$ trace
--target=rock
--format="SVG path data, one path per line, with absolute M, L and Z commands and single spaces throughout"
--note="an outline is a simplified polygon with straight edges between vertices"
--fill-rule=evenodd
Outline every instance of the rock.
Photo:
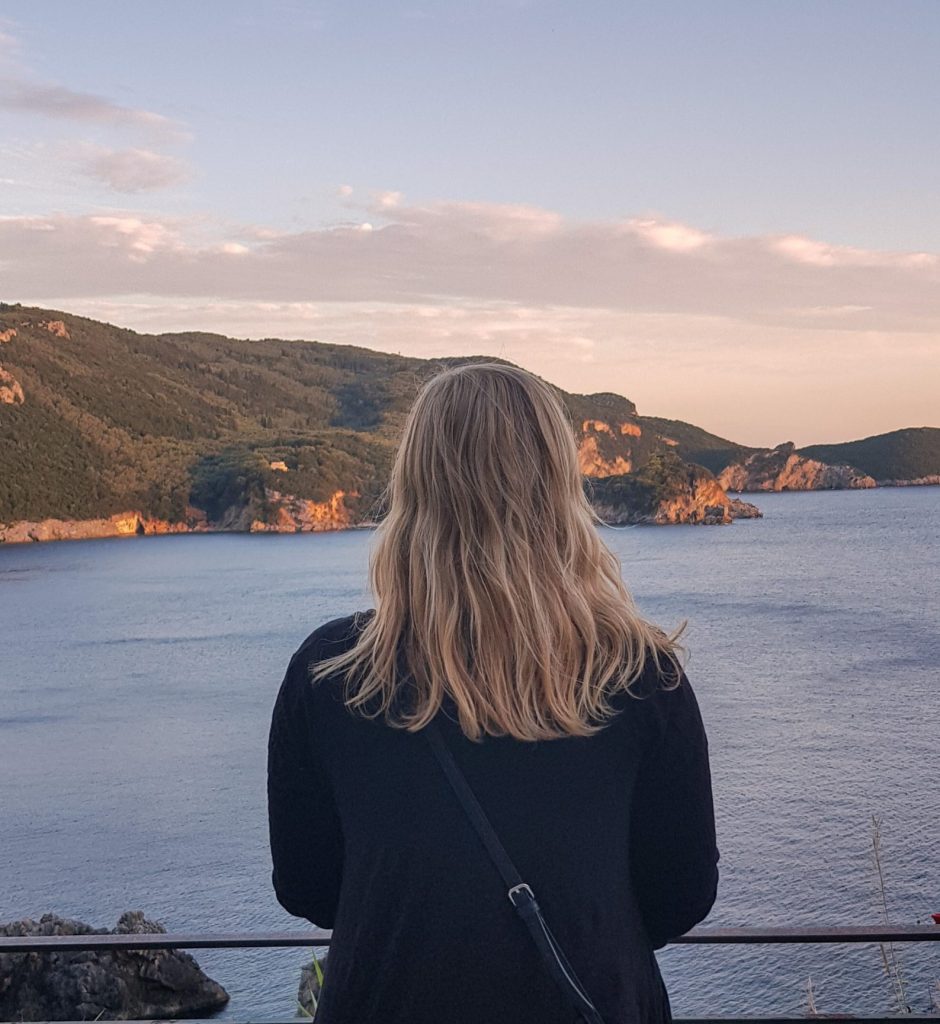
M 797 454 L 793 442 L 787 442 L 773 449 L 756 452 L 743 461 L 726 467 L 719 475 L 718 481 L 725 490 L 738 493 L 768 491 L 871 488 L 876 486 L 876 480 L 848 465 L 830 465 Z
M 940 474 L 936 475 L 930 475 L 913 479 L 892 479 L 878 480 L 877 485 L 881 487 L 923 486 L 929 486 L 940 485 Z
M 604 477 L 629 473 L 632 467 L 631 461 L 618 455 L 611 459 L 605 459 L 599 449 L 597 438 L 593 436 L 585 436 L 579 445 L 578 454 L 580 470 L 583 475 L 593 477 Z
M 5 343 L 11 341 L 17 334 L 16 328 L 2 329 L 2 325 L 0 325 L 0 343 Z
M 732 519 L 741 519 L 762 518 L 763 514 L 757 506 L 739 499 L 730 499 L 730 512 Z
M 176 950 L 96 951 L 0 954 L 0 1019 L 13 1021 L 114 1020 L 173 1018 L 220 1009 L 230 998 L 220 985 L 205 975 L 191 956 Z M 46 913 L 38 922 L 28 919 L 0 926 L 0 935 L 58 935 L 166 933 L 162 925 L 147 920 L 141 911 L 123 913 L 113 932 L 93 928 L 81 922 Z
M 23 404 L 25 400 L 24 392 L 20 384 L 9 371 L 7 371 L 0 367 L 0 404 Z
M 697 473 L 689 466 L 688 481 L 688 489 L 673 496 L 664 498 L 649 521 L 658 524 L 700 523 L 704 525 L 719 525 L 731 522 L 730 500 L 710 472 Z
M 317 974 L 317 966 L 319 966 L 321 976 L 325 974 L 328 953 L 323 953 L 319 956 L 314 955 L 314 961 L 302 968 L 297 998 L 300 1009 L 312 1017 L 316 1011 L 322 988 L 321 982 Z
M 257 510 L 249 506 L 243 510 L 240 520 L 235 520 L 236 525 L 229 524 L 226 528 L 246 529 L 250 532 L 272 532 L 277 533 L 316 532 L 345 529 L 355 524 L 352 514 L 344 499 L 358 497 L 358 492 L 338 490 L 325 501 L 319 502 L 283 493 L 271 488 L 265 488 L 265 498 L 273 510 L 273 522 L 270 515 L 262 519 L 257 517 Z
M 221 520 L 209 522 L 204 511 L 191 507 L 187 508 L 185 521 L 177 522 L 149 517 L 137 511 L 129 511 L 98 519 L 66 520 L 52 518 L 39 521 L 19 521 L 5 525 L 0 522 L 0 543 L 20 543 L 34 541 L 72 540 L 214 531 L 225 532 L 260 532 L 281 533 L 314 532 L 346 529 L 359 525 L 346 502 L 346 498 L 359 498 L 358 492 L 337 490 L 326 501 L 317 502 L 266 488 L 265 497 L 269 508 L 265 509 L 255 503 L 233 506 L 227 509 Z
M 612 525 L 639 524 L 702 524 L 707 525 L 726 524 L 732 521 L 731 502 L 712 473 L 703 467 L 685 463 L 669 449 L 652 457 L 637 473 L 606 477 L 586 482 L 589 499 L 603 521 Z
M 602 478 L 630 473 L 633 467 L 632 448 L 629 441 L 624 442 L 624 438 L 640 438 L 642 429 L 636 422 L 628 421 L 610 423 L 595 419 L 587 419 L 582 422 L 581 435 L 578 446 L 579 467 L 584 476 Z
M 38 327 L 43 328 L 52 334 L 66 340 L 70 340 L 70 334 L 63 320 L 50 320 L 48 321 L 39 321 Z
M 0 523 L 0 543 L 16 543 L 39 541 L 91 539 L 125 536 L 135 536 L 202 531 L 206 529 L 204 513 L 189 509 L 186 522 L 174 522 L 148 517 L 134 511 L 120 513 L 101 519 L 73 520 L 49 519 L 38 521 L 20 521 L 7 525 Z

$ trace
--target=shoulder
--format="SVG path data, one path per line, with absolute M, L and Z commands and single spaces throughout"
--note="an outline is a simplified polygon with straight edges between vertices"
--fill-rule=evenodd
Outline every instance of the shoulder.
M 683 666 L 663 656 L 658 661 L 650 655 L 647 659 L 642 673 L 630 690 L 627 703 L 633 710 L 638 720 L 643 722 L 650 739 L 654 744 L 663 739 L 666 733 L 675 730 L 682 733 L 699 735 L 703 727 L 697 698 Z
M 312 666 L 318 662 L 342 653 L 352 646 L 369 620 L 374 614 L 374 608 L 331 619 L 310 633 L 294 653 L 288 667 L 288 674 L 306 674 Z
M 350 648 L 374 611 L 370 609 L 330 620 L 313 631 L 295 651 L 289 662 L 279 690 L 275 708 L 275 720 L 290 718 L 301 720 L 312 711 L 311 701 L 316 688 L 311 685 L 310 671 L 317 662 L 341 653 Z

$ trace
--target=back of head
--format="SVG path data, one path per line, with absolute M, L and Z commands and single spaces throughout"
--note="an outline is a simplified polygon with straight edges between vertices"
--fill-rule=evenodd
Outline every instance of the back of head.
M 349 705 L 363 713 L 384 715 L 389 724 L 417 731 L 433 717 L 446 693 L 454 701 L 464 733 L 477 740 L 483 732 L 531 740 L 590 734 L 613 712 L 608 697 L 635 684 L 649 658 L 675 660 L 676 642 L 641 618 L 621 580 L 619 562 L 598 537 L 595 515 L 584 495 L 573 429 L 563 405 L 551 387 L 533 375 L 509 364 L 483 362 L 460 365 L 440 373 L 423 386 L 409 414 L 387 489 L 387 514 L 377 531 L 370 572 L 376 608 L 351 650 L 314 668 L 315 678 L 343 668 Z

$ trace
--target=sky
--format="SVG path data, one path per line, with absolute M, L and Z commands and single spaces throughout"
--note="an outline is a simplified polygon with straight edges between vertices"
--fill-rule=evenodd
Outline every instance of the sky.
M 658 0 L 380 2 L 0 0 L 0 299 L 54 307 L 146 331 L 209 330 L 236 336 L 317 339 L 421 356 L 484 354 L 510 359 L 569 391 L 623 393 L 645 414 L 683 419 L 744 444 L 845 441 L 907 426 L 940 426 L 940 4 L 937 0 Z

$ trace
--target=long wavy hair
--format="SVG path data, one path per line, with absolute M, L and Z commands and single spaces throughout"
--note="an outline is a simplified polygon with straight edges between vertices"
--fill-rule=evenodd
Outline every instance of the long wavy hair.
M 314 664 L 311 675 L 314 681 L 340 671 L 346 705 L 371 718 L 382 714 L 389 725 L 417 732 L 433 718 L 447 693 L 456 706 L 462 731 L 474 741 L 486 734 L 532 741 L 594 734 L 615 712 L 609 698 L 618 690 L 630 693 L 651 657 L 667 682 L 678 680 L 679 630 L 670 636 L 643 619 L 622 581 L 620 562 L 601 540 L 594 525 L 599 521 L 584 493 L 572 423 L 553 389 L 537 377 L 508 363 L 478 362 L 451 367 L 425 382 L 410 411 L 385 494 L 387 514 L 377 529 L 370 560 L 370 580 L 376 606 L 349 651 Z

